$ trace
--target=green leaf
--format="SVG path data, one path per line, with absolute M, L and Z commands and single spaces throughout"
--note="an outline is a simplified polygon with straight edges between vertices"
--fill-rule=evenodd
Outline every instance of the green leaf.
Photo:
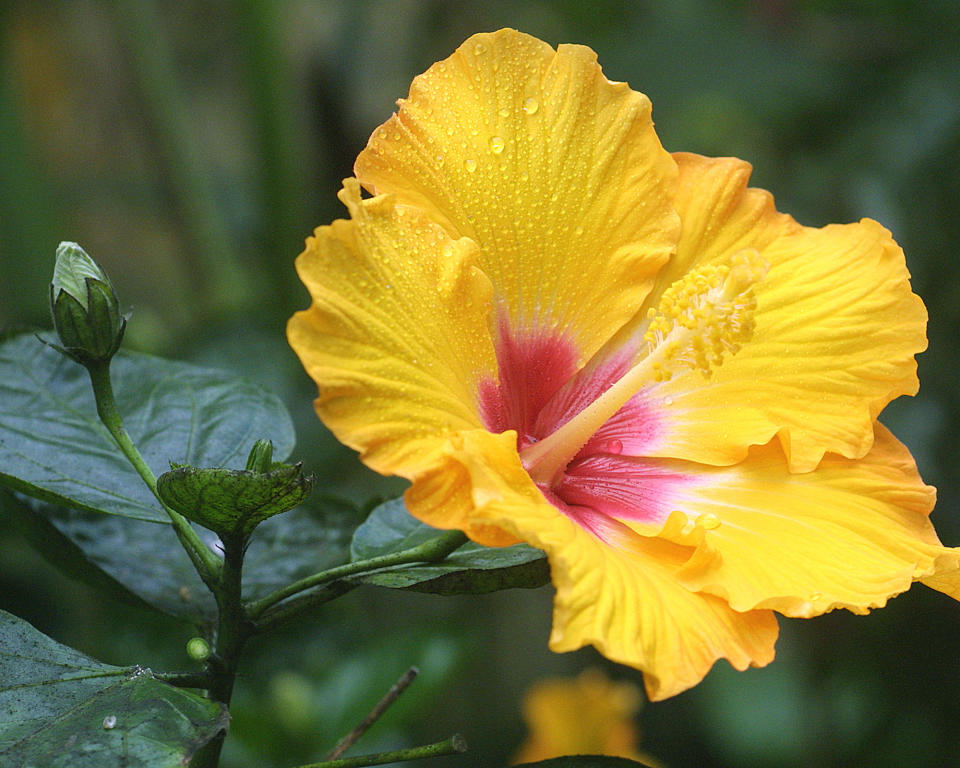
M 172 768 L 185 765 L 196 750 L 227 728 L 229 717 L 224 707 L 195 693 L 163 683 L 148 670 L 138 667 L 124 668 L 106 665 L 52 640 L 13 615 L 0 611 L 0 764 L 13 768 L 21 766 L 48 766 L 52 768 L 96 768 L 107 765 L 122 765 L 132 768 Z
M 313 484 L 312 477 L 303 475 L 300 463 L 293 465 L 276 465 L 271 471 L 263 472 L 214 468 L 178 467 L 160 476 L 157 480 L 158 493 L 164 503 L 190 520 L 218 533 L 248 536 L 256 526 L 268 518 L 296 507 L 310 494 Z
M 161 612 L 202 624 L 215 618 L 216 605 L 178 542 L 170 525 L 54 507 L 24 497 L 18 508 L 14 502 L 4 506 L 38 550 L 59 569 L 128 602 L 144 602 Z M 311 508 L 301 507 L 261 524 L 247 549 L 243 578 L 244 595 L 254 600 L 313 573 L 347 561 L 350 538 L 360 519 L 360 513 L 353 505 L 332 497 L 317 496 L 311 499 Z M 215 547 L 216 535 L 200 530 L 200 537 Z
M 45 501 L 92 512 L 103 512 L 141 520 L 165 521 L 165 515 L 97 418 L 87 371 L 29 334 L 0 343 L 0 483 Z M 278 398 L 233 375 L 139 354 L 121 353 L 114 358 L 111 369 L 118 407 L 131 437 L 155 475 L 167 470 L 171 462 L 209 467 L 243 468 L 250 447 L 258 438 L 272 439 L 277 460 L 283 460 L 293 448 L 294 434 L 290 416 Z
M 544 552 L 524 544 L 500 548 L 490 548 L 469 542 L 440 563 L 398 566 L 352 577 L 355 582 L 448 595 L 467 593 L 479 594 L 510 588 L 536 588 L 549 582 L 549 570 Z M 418 521 L 408 513 L 402 499 L 396 499 L 377 506 L 355 533 L 351 547 L 351 560 L 363 560 L 411 548 L 439 535 L 440 531 Z
M 642 768 L 646 764 L 618 757 L 587 755 L 578 755 L 574 756 L 567 756 L 530 763 L 518 764 L 513 768 L 638 768 Z
M 105 571 L 89 560 L 84 550 L 59 530 L 50 520 L 45 512 L 49 506 L 34 499 L 0 489 L 0 522 L 9 523 L 19 531 L 30 544 L 65 575 L 127 604 L 141 608 L 147 605 L 138 597 Z M 97 515 L 96 519 L 103 519 L 103 515 Z

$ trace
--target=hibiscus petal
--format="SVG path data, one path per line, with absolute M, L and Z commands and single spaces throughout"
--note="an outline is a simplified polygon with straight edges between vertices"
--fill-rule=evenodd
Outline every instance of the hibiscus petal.
M 730 468 L 687 466 L 698 480 L 673 491 L 676 510 L 660 534 L 678 544 L 697 545 L 697 552 L 677 574 L 687 587 L 724 597 L 735 610 L 773 609 L 790 616 L 809 617 L 840 607 L 860 613 L 885 605 L 887 599 L 909 588 L 913 581 L 957 565 L 959 555 L 941 545 L 927 517 L 935 502 L 935 490 L 923 483 L 907 450 L 879 423 L 873 449 L 859 461 L 828 454 L 814 472 L 791 475 L 779 444 L 754 447 L 744 461 Z M 676 470 L 682 463 L 668 462 Z
M 764 665 L 773 659 L 773 647 L 778 631 L 775 618 L 770 611 L 735 612 L 720 598 L 687 590 L 674 576 L 693 550 L 661 539 L 642 537 L 608 518 L 595 528 L 616 543 L 606 543 L 545 500 L 521 467 L 510 432 L 495 436 L 479 430 L 456 436 L 459 457 L 470 476 L 475 509 L 472 519 L 497 526 L 548 552 L 556 594 L 551 649 L 566 652 L 592 643 L 609 659 L 643 669 L 648 693 L 652 699 L 663 699 L 693 686 L 703 678 L 717 659 L 726 658 L 736 669 Z
M 810 471 L 827 451 L 853 458 L 866 454 L 873 440 L 873 421 L 889 400 L 917 391 L 915 355 L 925 348 L 926 313 L 920 298 L 912 293 L 903 253 L 883 227 L 871 220 L 816 229 L 801 227 L 776 211 L 767 192 L 745 188 L 750 166 L 740 160 L 677 155 L 681 173 L 677 202 L 684 228 L 676 260 L 665 270 L 663 284 L 696 266 L 725 261 L 741 249 L 754 249 L 770 264 L 767 276 L 756 285 L 755 331 L 749 342 L 706 377 L 697 371 L 683 370 L 654 390 L 666 413 L 659 443 L 648 446 L 649 455 L 668 456 L 715 464 L 730 464 L 743 458 L 749 445 L 765 443 L 778 434 L 793 471 Z M 710 439 L 704 439 L 704 425 L 710 425 Z
M 341 197 L 353 217 L 318 229 L 297 261 L 299 274 L 314 300 L 312 306 L 289 320 L 288 339 L 310 376 L 319 384 L 316 411 L 341 441 L 362 452 L 365 462 L 377 471 L 410 477 L 436 464 L 445 433 L 480 426 L 476 398 L 477 380 L 496 375 L 496 362 L 488 327 L 490 283 L 475 265 L 476 246 L 467 239 L 451 240 L 444 230 L 413 209 L 396 205 L 388 195 L 361 201 L 358 182 L 348 179 Z
M 400 110 L 375 133 L 355 164 L 358 179 L 370 190 L 395 193 L 400 201 L 414 205 L 444 225 L 453 237 L 468 236 L 480 245 L 479 265 L 492 279 L 496 297 L 517 334 L 532 329 L 566 337 L 586 359 L 636 311 L 651 288 L 656 273 L 672 251 L 678 234 L 678 219 L 671 205 L 677 167 L 654 133 L 648 98 L 604 77 L 593 51 L 582 46 L 562 45 L 556 52 L 547 44 L 511 29 L 471 37 L 451 56 L 414 80 L 408 99 L 400 101 Z

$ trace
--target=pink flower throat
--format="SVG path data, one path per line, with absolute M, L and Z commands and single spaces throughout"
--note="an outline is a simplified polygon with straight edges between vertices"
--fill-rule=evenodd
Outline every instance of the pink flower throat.
M 495 433 L 516 430 L 518 453 L 550 435 L 602 395 L 628 370 L 634 356 L 627 351 L 577 370 L 578 353 L 573 343 L 556 333 L 536 330 L 514 333 L 502 318 L 496 348 L 500 380 L 484 379 L 477 388 L 480 413 L 488 430 Z M 548 481 L 534 480 L 546 499 L 582 526 L 605 540 L 616 524 L 612 518 L 659 523 L 670 512 L 663 500 L 668 486 L 684 480 L 682 475 L 661 470 L 653 461 L 641 459 L 645 450 L 656 438 L 660 422 L 645 389 L 638 392 L 579 448 L 568 464 Z

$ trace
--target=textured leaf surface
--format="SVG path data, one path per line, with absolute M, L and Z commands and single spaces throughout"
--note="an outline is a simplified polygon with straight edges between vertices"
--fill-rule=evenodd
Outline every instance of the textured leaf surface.
M 33 766 L 81 768 L 121 765 L 131 768 L 164 768 L 184 765 L 197 749 L 227 727 L 228 715 L 221 705 L 188 691 L 159 682 L 149 670 L 137 667 L 123 668 L 106 665 L 52 640 L 15 616 L 0 611 L 0 764 L 7 768 Z
M 488 548 L 469 542 L 440 563 L 432 564 L 399 566 L 355 577 L 355 581 L 380 586 L 443 594 L 484 593 L 509 588 L 534 588 L 549 582 L 549 571 L 544 552 L 523 544 L 500 548 Z M 367 520 L 356 530 L 351 547 L 352 560 L 367 559 L 408 549 L 437 536 L 442 532 L 415 519 L 407 512 L 402 499 L 395 499 L 382 504 L 371 512 Z
M 132 596 L 165 613 L 195 622 L 208 622 L 215 617 L 215 602 L 197 575 L 169 525 L 55 507 L 24 498 L 18 506 L 12 501 L 4 507 L 39 551 L 64 572 L 129 603 Z M 314 572 L 345 562 L 348 558 L 350 539 L 361 513 L 350 504 L 321 496 L 311 500 L 311 509 L 301 507 L 261 524 L 247 549 L 244 568 L 244 592 L 249 599 L 256 599 Z M 209 531 L 199 530 L 200 537 L 216 548 L 216 536 Z
M 31 335 L 20 335 L 0 344 L 0 482 L 34 497 L 75 508 L 144 520 L 163 521 L 165 515 L 97 418 L 87 371 Z M 294 430 L 288 413 L 278 398 L 231 374 L 138 354 L 121 353 L 114 358 L 111 368 L 117 404 L 128 431 L 155 475 L 167 470 L 171 461 L 194 466 L 244 468 L 248 451 L 258 438 L 273 440 L 275 458 L 282 461 L 294 447 Z
M 309 496 L 313 483 L 312 477 L 303 474 L 301 465 L 279 464 L 273 471 L 263 472 L 217 468 L 178 467 L 159 476 L 157 480 L 158 494 L 165 504 L 189 519 L 209 529 L 222 534 L 233 533 L 247 535 L 265 519 L 296 507 Z

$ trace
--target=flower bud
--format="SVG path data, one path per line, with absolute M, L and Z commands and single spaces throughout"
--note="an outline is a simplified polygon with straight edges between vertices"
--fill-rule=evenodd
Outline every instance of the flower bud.
M 272 468 L 272 460 L 273 446 L 272 441 L 265 440 L 256 441 L 249 454 L 247 461 L 246 470 L 254 472 L 263 473 L 269 472 Z
M 186 645 L 186 651 L 189 658 L 195 661 L 205 661 L 211 656 L 211 648 L 209 643 L 206 639 L 196 636 L 189 639 Z
M 76 243 L 62 241 L 57 250 L 53 279 L 50 286 L 50 301 L 55 329 L 67 354 L 81 364 L 107 361 L 115 354 L 123 338 L 126 322 L 109 278 L 90 256 Z

